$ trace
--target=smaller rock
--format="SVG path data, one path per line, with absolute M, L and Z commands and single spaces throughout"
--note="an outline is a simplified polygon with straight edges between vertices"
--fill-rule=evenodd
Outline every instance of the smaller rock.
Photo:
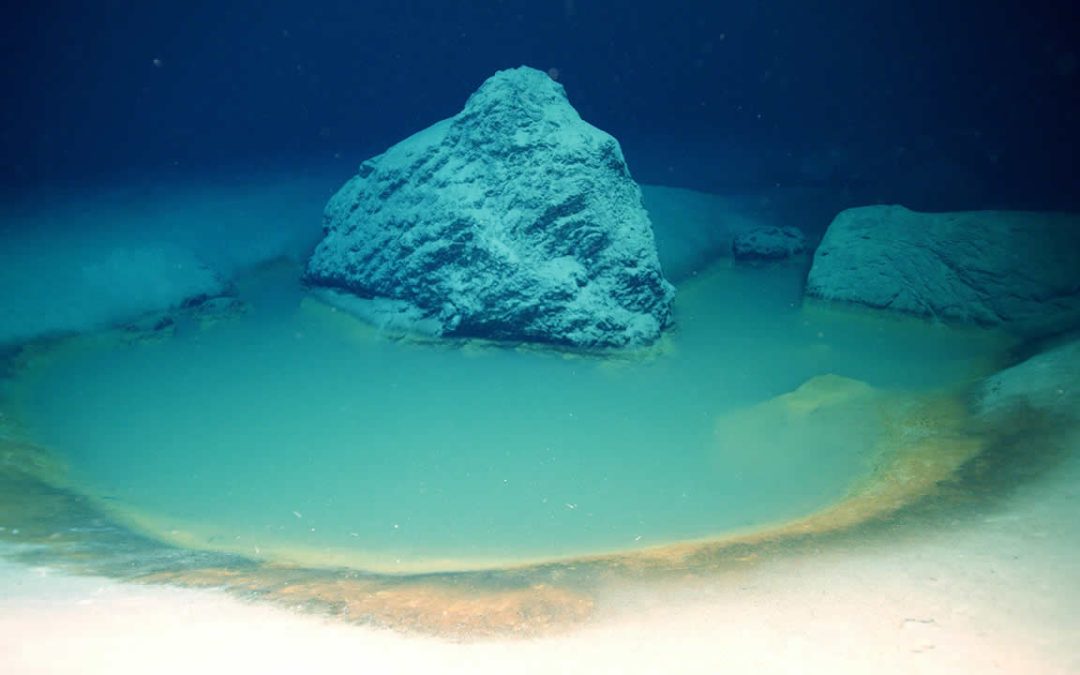
M 783 227 L 769 226 L 737 234 L 733 239 L 732 248 L 733 257 L 737 260 L 748 261 L 774 261 L 783 260 L 802 253 L 806 250 L 806 237 L 798 228 L 787 226 Z
M 1077 385 L 1080 380 L 1080 337 L 1074 335 L 1071 340 L 1066 341 L 986 378 L 975 390 L 973 409 L 980 418 L 1000 416 L 1024 406 L 1048 413 L 1056 420 L 1075 420 L 1080 417 L 1080 389 Z

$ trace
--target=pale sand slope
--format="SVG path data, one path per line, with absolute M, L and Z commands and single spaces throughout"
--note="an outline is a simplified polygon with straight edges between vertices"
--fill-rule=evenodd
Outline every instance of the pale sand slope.
M 341 673 L 659 673 L 1080 673 L 1080 573 L 1075 562 L 1080 543 L 1080 451 L 1050 475 L 973 516 L 939 528 L 909 529 L 889 542 L 767 562 L 716 578 L 633 585 L 603 592 L 598 616 L 587 626 L 560 636 L 534 640 L 458 644 L 335 623 L 210 592 L 124 585 L 103 579 L 65 577 L 46 571 L 0 563 L 0 673 Z

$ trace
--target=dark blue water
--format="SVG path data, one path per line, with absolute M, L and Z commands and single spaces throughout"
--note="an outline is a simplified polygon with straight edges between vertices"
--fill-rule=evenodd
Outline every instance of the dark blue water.
M 339 161 L 345 169 L 413 132 L 460 110 L 464 97 L 496 70 L 526 64 L 555 73 L 584 118 L 621 140 L 637 180 L 717 191 L 825 183 L 851 190 L 856 203 L 901 202 L 913 208 L 1069 208 L 1080 193 L 1073 161 L 1080 143 L 1076 6 L 1065 2 L 801 2 L 625 2 L 576 0 L 476 2 L 411 1 L 145 2 L 114 0 L 96 3 L 66 1 L 13 4 L 0 22 L 0 87 L 6 102 L 0 111 L 0 181 L 7 186 L 165 172 L 201 175 L 210 170 L 310 166 Z

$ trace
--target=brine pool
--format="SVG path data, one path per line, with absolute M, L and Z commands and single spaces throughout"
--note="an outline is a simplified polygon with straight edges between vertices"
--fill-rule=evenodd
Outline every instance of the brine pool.
M 64 465 L 64 483 L 136 530 L 167 542 L 275 561 L 396 573 L 481 569 L 630 551 L 775 527 L 842 502 L 884 466 L 903 437 L 927 432 L 898 426 L 897 412 L 910 402 L 954 390 L 989 370 L 1006 342 L 995 334 L 800 304 L 802 271 L 798 266 L 755 268 L 720 263 L 679 285 L 675 329 L 657 348 L 633 355 L 598 357 L 474 342 L 436 343 L 388 337 L 305 293 L 295 265 L 272 265 L 239 280 L 237 290 L 246 310 L 208 322 L 180 312 L 168 329 L 133 339 L 122 331 L 63 342 L 28 358 L 7 392 L 26 435 Z

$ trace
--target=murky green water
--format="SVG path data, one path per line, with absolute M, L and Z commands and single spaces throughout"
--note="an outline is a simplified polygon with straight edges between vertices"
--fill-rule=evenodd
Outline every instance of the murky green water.
M 1003 344 L 991 335 L 893 319 L 800 309 L 799 269 L 717 268 L 682 285 L 676 304 L 678 327 L 666 349 L 648 359 L 606 360 L 492 347 L 444 347 L 388 340 L 303 295 L 292 268 L 279 268 L 245 281 L 240 294 L 251 306 L 247 314 L 206 327 L 180 320 L 174 338 L 65 350 L 24 375 L 19 386 L 29 434 L 68 462 L 73 483 L 143 529 L 184 543 L 250 554 L 394 571 L 482 566 L 629 549 L 708 536 L 796 517 L 838 500 L 871 467 L 881 428 L 878 391 L 897 388 L 927 390 L 961 381 L 982 370 Z M 837 375 L 780 402 L 765 403 L 824 373 Z

